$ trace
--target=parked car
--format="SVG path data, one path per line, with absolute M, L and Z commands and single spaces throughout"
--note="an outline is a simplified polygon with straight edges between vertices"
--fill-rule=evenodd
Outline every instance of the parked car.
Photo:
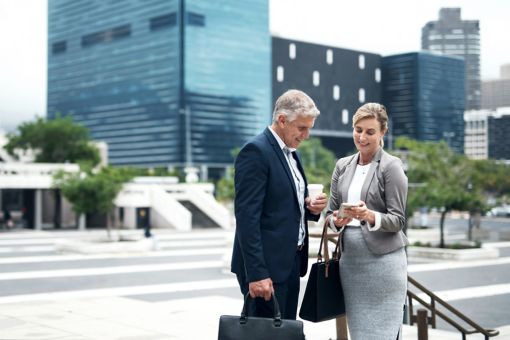
M 500 206 L 497 206 L 491 209 L 487 214 L 489 216 L 509 217 L 510 217 L 510 205 L 504 205 Z

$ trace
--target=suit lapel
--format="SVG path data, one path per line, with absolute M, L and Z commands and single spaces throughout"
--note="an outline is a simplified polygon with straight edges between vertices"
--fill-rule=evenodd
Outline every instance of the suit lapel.
M 285 155 L 284 156 L 283 152 L 278 143 L 274 137 L 268 127 L 264 131 L 264 132 L 276 155 L 285 171 L 290 182 L 294 193 L 294 197 L 295 197 L 297 201 L 297 193 L 294 180 Z
M 348 200 L 348 193 L 349 187 L 351 183 L 355 173 L 357 162 L 359 155 L 354 155 L 346 166 L 344 173 L 344 178 L 342 181 L 341 187 L 342 201 L 345 202 Z

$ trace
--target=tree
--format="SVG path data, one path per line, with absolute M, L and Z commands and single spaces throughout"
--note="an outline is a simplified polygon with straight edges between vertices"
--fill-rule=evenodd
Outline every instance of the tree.
M 100 161 L 99 152 L 91 142 L 87 128 L 79 124 L 75 124 L 70 116 L 62 118 L 59 116 L 52 120 L 48 120 L 39 117 L 33 122 L 25 122 L 18 126 L 16 132 L 7 135 L 9 141 L 5 147 L 8 153 L 19 159 L 19 155 L 18 150 L 33 150 L 35 154 L 35 162 L 58 163 L 64 163 L 68 162 L 86 164 L 90 167 L 97 165 Z M 60 214 L 61 198 L 58 188 L 54 191 L 55 197 L 54 224 L 57 229 L 61 226 Z
M 440 247 L 444 248 L 444 221 L 447 213 L 453 210 L 471 211 L 476 207 L 483 207 L 485 200 L 482 186 L 473 180 L 478 176 L 472 161 L 463 155 L 455 154 L 444 141 L 439 143 L 427 142 L 420 142 L 404 137 L 400 137 L 395 141 L 396 148 L 405 149 L 405 157 L 408 167 L 407 175 L 409 179 L 409 183 L 420 184 L 410 188 L 408 195 L 408 203 L 407 210 L 411 212 L 418 207 L 425 206 L 438 208 L 441 212 L 440 225 Z
M 79 173 L 69 173 L 61 172 L 56 175 L 54 179 L 54 185 L 60 188 L 63 194 L 73 206 L 73 210 L 78 214 L 76 215 L 95 213 L 97 212 L 108 215 L 114 207 L 114 200 L 122 188 L 123 183 L 129 181 L 135 174 L 137 170 L 126 168 L 121 168 L 103 167 L 100 171 L 96 173 L 92 170 Z M 110 237 L 110 227 L 107 225 L 108 233 Z
M 35 152 L 35 162 L 60 163 L 64 163 L 68 162 L 75 163 L 87 163 L 92 166 L 97 165 L 100 160 L 99 153 L 96 147 L 92 145 L 88 130 L 85 126 L 74 123 L 69 115 L 63 118 L 59 117 L 52 120 L 48 120 L 39 117 L 33 122 L 25 122 L 18 126 L 16 132 L 7 135 L 9 140 L 5 147 L 8 152 L 18 159 L 17 148 L 25 151 L 30 149 Z

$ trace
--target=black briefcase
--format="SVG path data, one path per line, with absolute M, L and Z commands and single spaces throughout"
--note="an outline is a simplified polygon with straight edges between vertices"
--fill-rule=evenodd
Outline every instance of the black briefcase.
M 264 340 L 268 339 L 283 340 L 304 340 L 303 325 L 302 321 L 285 319 L 282 319 L 278 303 L 274 295 L 272 297 L 274 308 L 274 318 L 250 317 L 246 315 L 247 308 L 247 304 L 255 301 L 251 301 L 249 293 L 245 297 L 244 305 L 240 316 L 222 315 L 219 322 L 219 329 L 218 340 Z

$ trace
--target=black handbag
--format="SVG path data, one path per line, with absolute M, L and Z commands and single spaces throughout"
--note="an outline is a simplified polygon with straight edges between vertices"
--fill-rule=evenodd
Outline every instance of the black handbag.
M 256 340 L 263 339 L 292 340 L 305 340 L 303 329 L 303 325 L 302 321 L 296 320 L 282 319 L 278 303 L 273 293 L 272 297 L 274 309 L 274 318 L 247 317 L 247 303 L 255 303 L 250 298 L 249 292 L 247 293 L 245 299 L 243 308 L 240 316 L 222 315 L 219 322 L 219 329 L 218 340 Z
M 340 251 L 340 246 L 342 231 L 338 236 L 337 244 L 330 260 L 329 256 L 328 247 L 327 223 L 325 221 L 319 249 L 317 262 L 312 265 L 309 276 L 299 314 L 301 319 L 313 322 L 318 322 L 332 319 L 345 313 L 345 305 L 343 291 L 341 283 L 339 267 Z M 324 262 L 321 252 L 324 245 Z

